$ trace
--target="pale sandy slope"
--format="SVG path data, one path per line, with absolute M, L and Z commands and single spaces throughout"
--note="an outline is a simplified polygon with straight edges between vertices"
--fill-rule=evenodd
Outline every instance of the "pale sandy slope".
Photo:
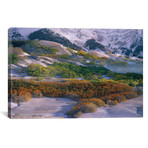
M 114 106 L 102 107 L 98 108 L 96 112 L 90 113 L 84 113 L 79 117 L 82 118 L 104 118 L 108 117 L 106 118 L 117 117 L 142 117 L 143 115 L 143 96 L 140 96 L 134 99 L 129 100 L 125 102 L 119 103 L 118 105 Z
M 14 118 L 62 118 L 68 117 L 64 114 L 69 110 L 70 110 L 75 102 L 75 101 L 70 100 L 65 98 L 50 98 L 44 97 L 46 98 L 32 98 L 31 101 L 22 103 L 21 104 L 19 107 L 14 107 L 16 108 L 11 109 L 11 117 Z
M 66 118 L 68 117 L 64 114 L 69 110 L 70 110 L 75 103 L 76 102 L 65 98 L 50 98 L 44 97 L 46 98 L 32 98 L 31 101 L 27 102 L 21 103 L 21 106 L 12 108 L 11 110 L 12 118 L 62 118 Z M 90 113 L 84 113 L 79 117 L 82 118 L 96 118 L 123 117 L 142 117 L 143 115 L 142 108 L 143 110 L 143 96 L 139 96 L 139 97 L 129 100 L 125 102 L 119 103 L 118 105 L 114 106 L 103 107 L 99 107 L 96 112 Z

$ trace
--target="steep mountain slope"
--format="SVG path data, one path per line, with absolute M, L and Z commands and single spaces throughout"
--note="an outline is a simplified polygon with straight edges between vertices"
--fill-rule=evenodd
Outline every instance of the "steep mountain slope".
M 25 40 L 26 39 L 23 35 L 18 32 L 17 28 L 9 28 L 8 33 L 8 40 Z
M 29 35 L 28 38 L 31 40 L 33 40 L 37 39 L 42 40 L 53 41 L 61 44 L 67 47 L 68 47 L 72 48 L 76 50 L 80 50 L 82 49 L 75 44 L 71 43 L 71 41 L 70 41 L 66 38 L 65 37 L 60 35 L 60 34 L 54 32 L 49 29 L 43 28 L 45 29 L 41 29 L 34 32 Z
M 143 56 L 143 30 L 131 29 L 52 29 L 52 31 L 56 32 L 64 36 L 70 40 L 74 43 L 81 47 L 86 47 L 87 42 L 93 39 L 95 40 L 95 44 L 100 44 L 104 46 L 109 49 L 112 53 L 117 53 L 130 56 Z M 94 43 L 93 41 L 90 45 L 89 43 L 89 47 L 93 47 L 93 49 L 97 49 L 99 47 L 94 48 Z
M 68 47 L 66 47 L 61 44 L 54 42 L 50 41 L 46 41 L 43 40 L 39 41 L 40 44 L 46 47 L 48 47 L 57 49 L 59 50 L 55 53 L 60 55 L 64 54 L 71 55 L 71 54 L 67 48 Z
M 88 49 L 89 50 L 95 50 L 102 51 L 107 54 L 111 54 L 111 51 L 103 45 L 96 41 L 94 40 L 96 39 L 90 39 L 89 41 L 88 39 L 84 45 L 84 47 Z
M 32 41 L 33 40 L 26 42 L 27 43 L 23 45 L 22 48 L 24 51 L 30 54 L 31 53 L 46 54 L 55 54 L 55 53 L 60 55 L 65 54 L 70 55 L 72 54 L 68 51 L 67 47 L 64 46 L 58 43 L 50 41 L 40 40 L 41 41 L 36 40 Z
M 143 30 L 133 29 L 76 29 L 56 28 L 52 28 L 48 29 L 46 28 L 42 29 L 38 28 L 10 28 L 9 31 L 9 39 L 20 40 L 28 39 L 33 40 L 37 39 L 42 40 L 53 41 L 61 44 L 64 46 L 69 47 L 76 50 L 80 50 L 83 49 L 87 51 L 92 50 L 96 50 L 99 52 L 103 52 L 107 54 L 114 53 L 128 56 L 143 57 Z
M 117 29 L 113 30 L 107 30 L 109 31 L 103 30 L 98 30 L 98 32 L 100 32 L 104 38 L 102 42 L 105 45 L 114 53 L 119 53 L 124 55 L 133 56 L 143 56 L 143 32 L 142 30 L 128 29 Z

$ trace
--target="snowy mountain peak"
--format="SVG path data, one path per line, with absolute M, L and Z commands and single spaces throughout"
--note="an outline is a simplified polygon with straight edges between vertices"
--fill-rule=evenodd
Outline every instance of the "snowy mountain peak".
M 72 29 L 64 28 L 10 28 L 9 31 L 9 40 L 21 40 L 28 39 L 33 40 L 35 39 L 53 41 L 59 43 L 67 47 L 68 47 L 72 48 L 76 50 L 80 50 L 83 49 L 87 51 L 90 50 L 100 50 L 101 52 L 108 53 L 119 54 L 128 56 L 143 57 L 143 30 L 133 29 L 82 29 L 76 28 Z
M 25 40 L 26 39 L 23 35 L 18 32 L 17 28 L 9 28 L 8 33 L 8 39 L 11 40 Z
M 70 40 L 70 41 L 83 48 L 85 48 L 86 42 L 92 39 L 94 39 L 97 43 L 102 45 L 109 49 L 112 53 L 123 54 L 123 55 L 132 56 L 143 56 L 143 30 L 133 29 L 51 29 L 51 30 L 60 34 L 64 36 Z M 90 47 L 95 45 L 89 45 Z

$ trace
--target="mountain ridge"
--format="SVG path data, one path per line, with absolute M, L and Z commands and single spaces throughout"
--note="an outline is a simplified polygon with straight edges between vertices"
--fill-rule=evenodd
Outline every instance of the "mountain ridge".
M 142 58 L 143 56 L 143 30 L 137 29 L 78 29 L 58 28 L 37 28 L 27 29 L 27 35 L 21 31 L 20 32 L 21 28 L 12 28 L 13 30 L 13 34 L 11 33 L 12 31 L 9 31 L 9 39 L 28 40 L 36 40 L 34 39 L 43 40 L 47 40 L 56 42 L 68 47 L 72 48 L 76 50 L 83 50 L 87 51 L 91 50 L 95 50 L 106 53 L 107 54 L 111 53 L 116 54 L 120 54 L 125 56 L 138 57 Z M 95 41 L 86 46 L 86 44 L 91 40 Z M 93 47 L 92 49 L 89 47 Z M 24 31 L 25 33 L 25 28 Z

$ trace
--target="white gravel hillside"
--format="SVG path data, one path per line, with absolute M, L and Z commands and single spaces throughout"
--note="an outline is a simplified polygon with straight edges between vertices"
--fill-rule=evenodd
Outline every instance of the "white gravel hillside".
M 27 73 L 21 71 L 23 70 L 20 69 L 27 67 L 29 66 L 27 65 L 33 64 L 37 64 L 47 67 L 49 65 L 53 64 L 55 62 L 59 63 L 59 61 L 55 59 L 49 57 L 41 56 L 36 57 L 32 56 L 29 54 L 24 52 L 21 56 L 21 57 L 26 56 L 28 57 L 23 59 L 24 60 L 18 60 L 20 61 L 16 64 L 9 64 L 8 67 L 8 76 L 11 77 L 20 77 L 27 76 Z
M 19 107 L 16 107 L 10 110 L 12 119 L 13 118 L 62 118 L 60 117 L 64 118 L 68 117 L 64 114 L 69 110 L 70 110 L 75 102 L 75 101 L 64 98 L 32 98 L 31 101 L 27 102 L 23 102 Z
M 61 55 L 63 54 L 66 54 L 71 55 L 71 54 L 67 49 L 67 47 L 65 47 L 62 45 L 58 43 L 50 41 L 46 41 L 42 40 L 43 41 L 38 41 L 43 45 L 49 47 L 55 48 L 59 49 L 59 51 L 55 53 Z
M 11 117 L 14 118 L 62 118 L 66 118 L 68 117 L 64 114 L 69 110 L 70 110 L 75 103 L 75 101 L 64 98 L 49 98 L 45 97 L 47 98 L 32 98 L 31 101 L 27 102 L 21 103 L 19 107 L 16 107 L 13 102 L 10 112 L 11 110 Z M 121 103 L 115 106 L 102 107 L 98 107 L 97 111 L 92 113 L 82 113 L 82 115 L 78 118 L 101 118 L 124 117 L 142 117 L 143 115 L 143 96 L 139 96 L 139 97 Z
M 143 115 L 143 96 L 139 96 L 139 97 L 129 100 L 125 102 L 119 103 L 118 105 L 114 106 L 102 107 L 98 108 L 96 112 L 90 113 L 84 113 L 79 117 L 82 118 L 109 118 L 120 117 L 118 118 L 125 117 L 142 117 Z

